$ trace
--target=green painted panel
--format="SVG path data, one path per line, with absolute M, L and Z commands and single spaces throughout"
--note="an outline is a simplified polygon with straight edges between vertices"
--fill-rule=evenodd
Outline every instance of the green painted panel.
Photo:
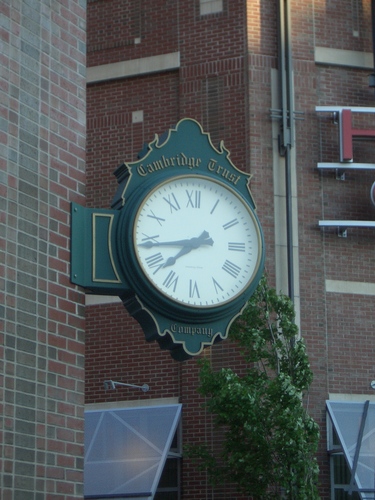
M 127 290 L 128 286 L 119 269 L 116 247 L 116 231 L 119 212 L 115 210 L 95 209 L 86 208 L 72 202 L 71 209 L 71 282 L 99 294 L 107 294 L 118 295 Z
M 115 224 L 115 213 L 98 213 L 98 211 L 93 211 L 92 216 L 93 245 L 92 250 L 92 260 L 93 264 L 92 271 L 92 281 L 96 283 L 105 283 L 120 284 L 121 282 L 114 257 L 114 249 L 112 244 L 113 236 L 113 232 Z

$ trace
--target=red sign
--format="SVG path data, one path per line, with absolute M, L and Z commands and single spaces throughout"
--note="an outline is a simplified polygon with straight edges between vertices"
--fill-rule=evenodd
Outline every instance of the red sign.
M 352 109 L 342 109 L 340 115 L 341 119 L 340 126 L 340 161 L 345 162 L 349 162 L 353 161 L 353 137 L 368 138 L 375 138 L 375 129 L 356 129 L 352 127 Z

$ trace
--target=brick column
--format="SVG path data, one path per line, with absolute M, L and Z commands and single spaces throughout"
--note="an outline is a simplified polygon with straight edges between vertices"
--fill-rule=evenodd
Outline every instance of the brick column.
M 83 440 L 84 344 L 84 296 L 69 282 L 70 201 L 84 202 L 85 160 L 85 2 L 78 0 L 60 0 L 52 3 L 45 0 L 0 2 L 2 50 L 0 57 L 0 293 L 0 410 L 3 420 L 0 437 L 1 463 L 0 472 L 1 496 L 2 500 L 61 499 L 82 498 Z

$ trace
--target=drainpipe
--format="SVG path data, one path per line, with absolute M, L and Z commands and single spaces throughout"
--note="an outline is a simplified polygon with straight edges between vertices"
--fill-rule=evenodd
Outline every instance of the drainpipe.
M 278 0 L 278 21 L 279 75 L 280 83 L 281 121 L 279 139 L 279 152 L 285 159 L 286 210 L 287 240 L 288 293 L 290 298 L 294 303 L 294 269 L 293 246 L 292 194 L 291 165 L 291 148 L 294 147 L 294 122 L 293 75 L 291 41 L 291 25 L 290 4 L 289 0 Z
M 375 88 L 375 0 L 372 0 L 371 5 L 372 25 L 373 46 L 373 53 L 374 67 L 374 71 L 369 77 L 369 87 Z

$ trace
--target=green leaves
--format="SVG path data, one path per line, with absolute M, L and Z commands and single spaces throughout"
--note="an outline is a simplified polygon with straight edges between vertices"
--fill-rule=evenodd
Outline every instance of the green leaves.
M 304 341 L 298 337 L 298 330 L 294 321 L 294 307 L 288 297 L 278 294 L 268 286 L 264 277 L 240 318 L 232 326 L 230 337 L 238 342 L 247 364 L 247 369 L 241 376 L 230 369 L 223 369 L 215 373 L 207 359 L 201 360 L 199 392 L 207 398 L 207 410 L 214 415 L 214 425 L 223 431 L 223 443 L 221 455 L 215 455 L 205 446 L 189 446 L 189 455 L 200 459 L 201 467 L 207 470 L 213 481 L 235 482 L 240 491 L 261 499 L 283 498 L 293 500 L 313 500 L 319 498 L 316 487 L 318 471 L 315 455 L 319 438 L 318 426 L 307 413 L 302 403 L 304 394 L 313 380 Z

